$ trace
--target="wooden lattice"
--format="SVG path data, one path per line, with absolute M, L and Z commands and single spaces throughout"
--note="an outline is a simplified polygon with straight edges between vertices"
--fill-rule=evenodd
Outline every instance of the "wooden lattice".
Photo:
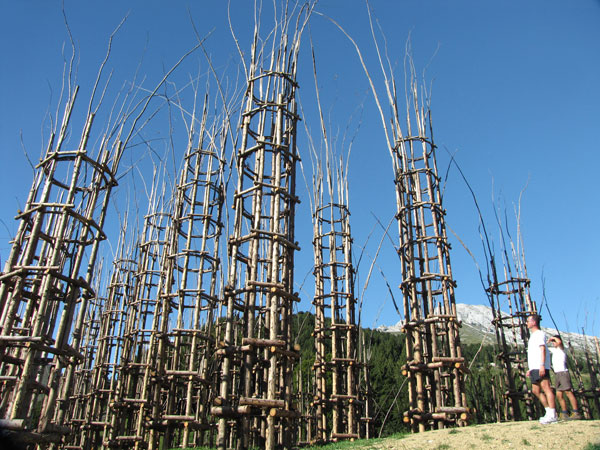
M 418 99 L 416 83 L 413 76 L 410 85 L 406 135 L 402 132 L 397 115 L 394 122 L 394 146 L 391 152 L 394 164 L 397 205 L 397 217 L 400 240 L 399 253 L 402 266 L 402 278 L 401 289 L 403 294 L 405 319 L 403 329 L 406 334 L 407 362 L 403 372 L 408 376 L 408 384 L 410 408 L 405 414 L 405 421 L 411 424 L 414 431 L 423 431 L 430 427 L 442 428 L 452 424 L 464 425 L 470 412 L 467 406 L 464 385 L 465 361 L 461 350 L 454 292 L 455 285 L 450 264 L 450 246 L 448 242 L 440 190 L 440 178 L 438 174 L 429 111 Z
M 505 269 L 506 281 L 492 283 L 487 291 L 492 303 L 494 328 L 499 351 L 497 357 L 500 362 L 503 371 L 502 384 L 502 401 L 498 405 L 506 405 L 501 416 L 504 420 L 522 420 L 521 404 L 523 404 L 527 417 L 531 420 L 537 417 L 532 395 L 527 386 L 526 374 L 527 370 L 526 352 L 524 343 L 528 342 L 529 334 L 526 324 L 526 320 L 529 315 L 537 313 L 537 308 L 529 293 L 530 282 L 527 278 L 511 276 L 510 271 Z M 508 306 L 508 315 L 501 309 Z
M 67 149 L 66 138 L 71 131 L 70 123 L 78 88 L 72 92 L 66 105 L 60 130 L 49 139 L 48 147 L 37 167 L 33 184 L 24 209 L 17 217 L 20 223 L 4 272 L 0 279 L 0 414 L 13 429 L 20 430 L 22 438 L 37 441 L 57 441 L 72 430 L 65 423 L 77 366 L 86 358 L 80 353 L 89 301 L 97 297 L 92 286 L 99 244 L 105 237 L 103 227 L 111 191 L 116 184 L 114 176 L 124 146 L 117 140 L 101 139 L 97 152 L 88 151 L 88 142 L 94 120 L 94 112 L 89 111 L 78 143 Z
M 358 326 L 356 320 L 355 271 L 352 260 L 352 240 L 349 219 L 347 180 L 344 176 L 343 165 L 340 161 L 340 167 L 327 167 L 327 187 L 323 186 L 323 168 L 319 165 L 316 170 L 313 208 L 315 270 L 315 296 L 313 302 L 315 309 L 315 358 L 314 369 L 315 389 L 314 402 L 317 428 L 316 440 L 323 442 L 344 439 L 356 439 L 364 436 L 361 418 L 366 417 L 364 400 L 359 389 L 362 365 L 359 360 Z
M 111 447 L 154 448 L 158 443 L 159 436 L 156 428 L 150 427 L 153 407 L 155 403 L 157 359 L 157 348 L 159 344 L 163 306 L 160 302 L 159 289 L 161 281 L 161 263 L 164 253 L 168 215 L 162 211 L 164 191 L 155 186 L 152 192 L 139 241 L 137 267 L 132 292 L 127 307 L 123 344 L 119 364 L 117 368 L 118 376 L 109 414 L 110 424 L 103 446 Z
M 206 107 L 198 125 L 193 117 L 179 181 L 173 194 L 168 213 L 151 210 L 146 220 L 139 252 L 140 256 L 132 299 L 128 304 L 124 346 L 119 367 L 120 375 L 112 404 L 114 409 L 105 446 L 112 447 L 157 448 L 161 445 L 188 447 L 194 445 L 210 445 L 214 440 L 215 423 L 209 416 L 209 407 L 214 391 L 214 372 L 215 320 L 219 289 L 219 242 L 222 226 L 221 217 L 224 198 L 222 144 L 215 131 L 217 126 L 207 129 Z M 153 195 L 151 205 L 162 205 Z
M 257 34 L 253 45 L 247 76 L 248 83 L 243 111 L 240 144 L 236 157 L 237 181 L 232 206 L 235 212 L 233 229 L 228 248 L 228 273 L 223 302 L 225 330 L 217 355 L 221 358 L 220 370 L 221 380 L 219 395 L 215 398 L 212 413 L 219 418 L 217 446 L 221 449 L 235 446 L 245 448 L 254 446 L 271 449 L 277 446 L 290 447 L 296 428 L 294 423 L 300 415 L 293 403 L 293 366 L 300 354 L 293 344 L 291 322 L 294 302 L 300 300 L 293 288 L 294 252 L 300 249 L 294 239 L 296 195 L 296 164 L 299 159 L 296 146 L 296 63 L 302 20 L 296 35 L 289 42 L 287 35 L 291 17 L 285 17 L 275 28 L 268 41 L 273 47 L 270 54 L 264 54 L 267 47 L 260 47 Z

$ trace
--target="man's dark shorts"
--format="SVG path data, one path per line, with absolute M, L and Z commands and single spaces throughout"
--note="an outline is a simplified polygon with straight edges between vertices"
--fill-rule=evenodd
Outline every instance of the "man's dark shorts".
M 572 386 L 570 376 L 568 371 L 564 371 L 562 372 L 555 372 L 555 382 L 557 391 L 567 391 L 572 390 Z
M 540 377 L 539 371 L 540 370 L 536 369 L 530 371 L 530 377 L 532 384 L 539 384 L 542 380 L 546 379 L 548 380 L 550 379 L 549 375 L 549 371 L 547 368 L 543 377 Z

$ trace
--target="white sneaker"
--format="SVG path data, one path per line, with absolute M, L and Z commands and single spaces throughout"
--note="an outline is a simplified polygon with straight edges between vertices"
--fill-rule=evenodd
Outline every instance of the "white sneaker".
M 555 413 L 553 416 L 550 416 L 546 415 L 543 417 L 539 419 L 539 423 L 543 425 L 551 424 L 559 422 L 557 417 Z

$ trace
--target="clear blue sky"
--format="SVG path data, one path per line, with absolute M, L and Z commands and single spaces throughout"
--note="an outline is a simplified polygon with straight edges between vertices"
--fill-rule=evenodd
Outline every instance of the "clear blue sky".
M 403 83 L 404 46 L 410 33 L 416 67 L 432 85 L 432 109 L 440 172 L 444 175 L 449 161 L 446 151 L 454 153 L 479 199 L 491 237 L 499 244 L 491 199 L 512 217 L 513 206 L 524 186 L 521 223 L 527 263 L 534 299 L 541 303 L 543 273 L 549 305 L 561 328 L 599 335 L 597 278 L 600 241 L 595 232 L 600 213 L 596 196 L 600 153 L 600 0 L 569 1 L 547 0 L 488 2 L 459 0 L 399 1 L 371 0 L 371 7 L 386 37 L 388 49 L 399 83 Z M 21 149 L 21 137 L 30 157 L 36 161 L 42 147 L 44 116 L 56 108 L 63 67 L 62 46 L 70 51 L 59 1 L 0 2 L 0 191 L 0 260 L 4 265 L 16 227 L 15 212 L 25 201 L 33 174 Z M 205 45 L 219 73 L 233 73 L 239 61 L 228 27 L 226 2 L 219 0 L 163 2 L 151 0 L 93 2 L 65 0 L 66 14 L 80 54 L 78 77 L 85 97 L 103 58 L 109 34 L 129 11 L 128 19 L 116 37 L 110 62 L 115 88 L 131 78 L 141 57 L 144 87 L 153 87 L 168 68 L 196 43 L 187 8 L 202 36 L 213 30 Z M 338 146 L 343 151 L 342 136 L 356 134 L 350 161 L 350 205 L 357 255 L 375 224 L 374 215 L 387 224 L 395 212 L 392 172 L 379 118 L 364 75 L 352 46 L 329 21 L 315 14 L 309 28 L 315 45 L 322 99 L 331 133 L 339 133 Z M 456 169 L 450 169 L 444 197 L 448 225 L 463 240 L 483 266 L 477 216 L 471 197 Z M 364 1 L 321 0 L 315 9 L 337 20 L 359 44 L 372 73 L 378 72 Z M 449 231 L 453 245 L 452 260 L 458 303 L 487 304 L 473 260 Z M 377 270 L 364 297 L 363 326 L 391 325 L 400 320 L 389 300 L 385 286 Z M 297 257 L 296 282 L 302 282 L 312 263 L 311 226 L 306 189 L 299 177 L 301 203 L 296 230 L 303 251 Z M 318 124 L 314 109 L 314 87 L 308 42 L 305 38 L 298 78 L 306 125 L 318 138 Z M 253 18 L 252 1 L 232 0 L 232 21 L 244 50 L 248 50 Z M 377 260 L 399 299 L 400 265 L 390 244 Z M 173 76 L 178 83 L 208 69 L 204 55 L 196 51 Z M 301 309 L 309 309 L 312 291 L 310 275 L 303 288 Z M 377 228 L 365 250 L 372 257 L 382 233 Z M 124 178 L 117 196 L 125 198 L 135 177 Z M 311 168 L 304 137 L 300 138 L 300 150 L 306 169 Z M 124 159 L 124 166 L 137 159 L 142 149 L 134 149 Z M 360 291 L 369 265 L 368 258 L 361 264 Z M 166 128 L 148 131 L 164 140 Z

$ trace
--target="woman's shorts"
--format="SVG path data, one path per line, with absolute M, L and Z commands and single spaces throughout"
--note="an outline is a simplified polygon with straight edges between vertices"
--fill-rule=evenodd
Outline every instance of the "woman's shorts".
M 556 386 L 555 387 L 557 391 L 565 391 L 572 390 L 572 386 L 570 376 L 568 371 L 564 371 L 560 372 L 555 372 L 555 382 Z

